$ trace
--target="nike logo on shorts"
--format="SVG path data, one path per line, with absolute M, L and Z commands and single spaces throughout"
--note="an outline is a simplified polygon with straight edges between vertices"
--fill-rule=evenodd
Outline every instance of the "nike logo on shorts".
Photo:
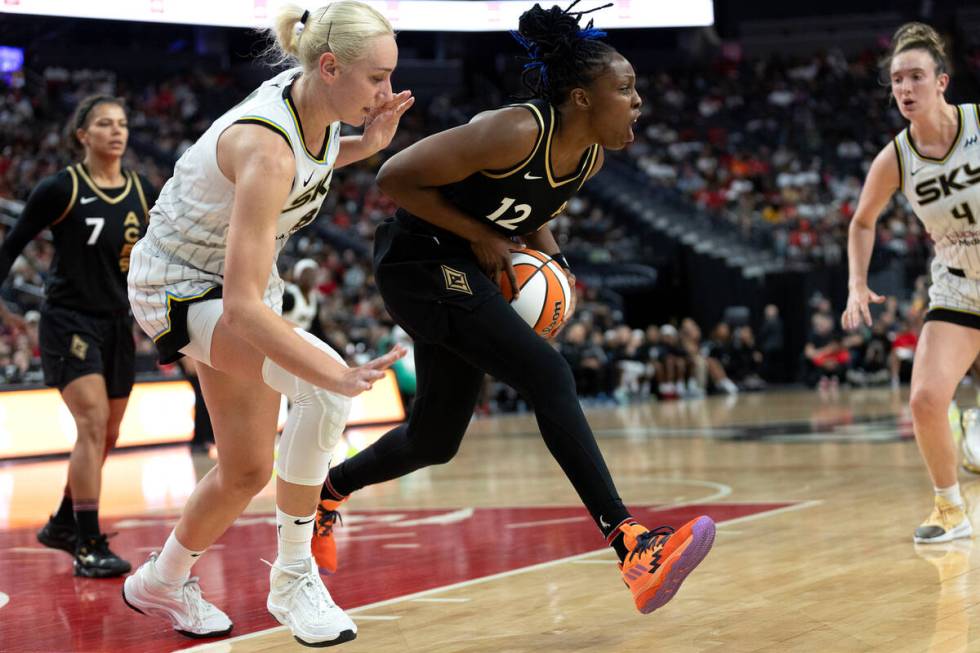
M 538 180 L 542 179 L 542 177 L 533 175 L 529 172 L 525 172 L 524 179 L 529 180 Z

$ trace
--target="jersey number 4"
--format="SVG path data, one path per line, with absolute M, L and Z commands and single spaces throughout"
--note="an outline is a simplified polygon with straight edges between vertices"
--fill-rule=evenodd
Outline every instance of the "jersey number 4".
M 971 226 L 976 223 L 972 210 L 968 202 L 964 202 L 959 206 L 953 208 L 952 213 L 953 217 L 957 219 L 966 219 Z
M 504 198 L 499 208 L 492 213 L 486 216 L 486 218 L 505 229 L 512 230 L 516 229 L 518 224 L 528 218 L 531 213 L 531 207 L 526 204 L 520 204 L 514 205 L 515 198 Z M 512 209 L 516 216 L 504 218 L 504 215 Z
M 92 231 L 87 242 L 87 245 L 94 245 L 97 241 L 104 227 L 105 222 L 105 218 L 99 217 L 90 217 L 85 219 L 86 225 L 93 227 Z

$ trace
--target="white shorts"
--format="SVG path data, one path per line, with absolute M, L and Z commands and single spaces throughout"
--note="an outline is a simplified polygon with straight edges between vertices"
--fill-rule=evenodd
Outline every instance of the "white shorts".
M 220 314 L 222 291 L 222 277 L 194 268 L 172 258 L 152 244 L 152 238 L 146 237 L 136 243 L 131 253 L 128 280 L 128 292 L 135 319 L 143 330 L 156 344 L 160 362 L 164 364 L 175 362 L 185 353 L 209 365 L 210 358 L 210 336 Z M 203 321 L 214 319 L 207 335 L 208 349 L 195 348 L 193 355 L 183 350 L 192 342 L 188 329 L 188 312 L 196 303 L 217 302 L 217 310 L 213 307 L 206 313 L 197 313 Z M 283 284 L 274 269 L 262 301 L 277 313 L 281 315 Z
M 929 289 L 929 310 L 925 319 L 949 322 L 980 330 L 980 278 L 970 278 L 977 275 L 966 276 L 970 272 L 950 268 L 934 258 L 931 268 L 932 284 Z

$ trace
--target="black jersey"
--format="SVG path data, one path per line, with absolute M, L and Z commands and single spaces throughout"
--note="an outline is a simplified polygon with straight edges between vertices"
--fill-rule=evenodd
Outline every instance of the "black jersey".
M 46 300 L 53 304 L 93 314 L 117 313 L 129 310 L 126 279 L 132 247 L 144 234 L 150 206 L 155 199 L 155 192 L 149 183 L 133 171 L 123 169 L 124 186 L 114 189 L 100 188 L 93 182 L 82 163 L 71 166 L 41 181 L 31 194 L 16 225 L 9 233 L 0 247 L 0 282 L 6 278 L 14 261 L 28 243 L 45 228 L 50 228 L 53 237 L 54 255 L 46 280 Z
M 498 231 L 507 236 L 521 236 L 531 234 L 560 213 L 574 193 L 579 190 L 594 169 L 600 150 L 599 145 L 593 145 L 585 151 L 575 172 L 569 176 L 558 177 L 552 173 L 550 158 L 552 141 L 556 126 L 556 111 L 547 101 L 534 100 L 527 103 L 515 105 L 529 110 L 538 122 L 539 134 L 533 150 L 525 160 L 506 170 L 482 170 L 460 181 L 439 187 L 440 192 L 452 204 L 471 217 L 485 219 Z

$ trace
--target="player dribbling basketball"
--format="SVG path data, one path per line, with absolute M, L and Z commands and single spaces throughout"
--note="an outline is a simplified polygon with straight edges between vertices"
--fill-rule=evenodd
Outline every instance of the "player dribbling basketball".
M 533 406 L 545 443 L 575 488 L 607 542 L 622 560 L 623 576 L 641 613 L 653 612 L 672 597 L 682 581 L 705 556 L 713 543 L 714 523 L 702 516 L 676 530 L 666 527 L 650 531 L 635 522 L 619 496 L 578 401 L 572 373 L 562 356 L 509 307 L 495 281 L 501 269 L 513 280 L 511 253 L 517 246 L 512 238 L 565 262 L 546 223 L 559 214 L 569 199 L 602 165 L 604 148 L 620 150 L 633 140 L 632 128 L 641 105 L 631 64 L 601 39 L 602 31 L 578 25 L 581 13 L 569 9 L 534 7 L 521 16 L 517 37 L 530 55 L 523 81 L 534 97 L 527 102 L 481 113 L 467 124 L 427 137 L 387 161 L 378 175 L 379 186 L 400 206 L 397 216 L 378 227 L 373 258 L 377 283 L 391 316 L 414 338 L 418 393 L 409 422 L 390 431 L 370 447 L 331 470 L 324 487 L 314 550 L 321 568 L 331 571 L 336 565 L 332 528 L 337 502 L 362 487 L 399 477 L 426 466 L 451 461 L 470 422 L 485 372 L 511 385 Z

